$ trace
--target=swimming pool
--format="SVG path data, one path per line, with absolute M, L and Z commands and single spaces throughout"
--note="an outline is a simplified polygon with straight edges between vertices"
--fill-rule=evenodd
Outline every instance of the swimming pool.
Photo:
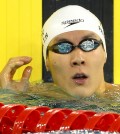
M 24 92 L 17 92 L 5 89 L 4 90 L 0 90 L 0 101 L 4 103 L 5 104 L 19 103 L 28 105 L 29 106 L 36 106 L 40 105 L 44 106 L 48 106 L 51 108 L 67 108 L 78 109 L 91 110 L 95 110 L 96 112 L 107 111 L 116 112 L 120 113 L 120 93 L 119 89 L 115 91 L 110 91 L 109 93 L 105 93 L 105 96 L 100 96 L 94 95 L 90 97 L 82 98 L 74 98 L 59 90 L 59 88 L 50 83 L 39 83 L 41 84 L 36 84 L 35 91 L 33 86 L 30 91 Z
M 62 96 L 63 93 L 60 89 L 51 83 L 38 83 L 38 84 L 31 86 L 31 87 L 30 91 L 22 92 L 16 92 L 11 90 L 3 89 L 5 90 L 0 90 L 0 102 L 2 102 L 6 105 L 15 104 L 23 104 L 27 106 L 29 109 L 29 107 L 33 108 L 35 106 L 46 106 L 51 109 L 61 108 L 62 109 L 66 108 L 74 111 L 78 110 L 85 110 L 89 111 L 89 110 L 93 111 L 97 113 L 107 113 L 107 112 L 111 113 L 115 113 L 119 114 L 120 112 L 120 92 L 119 90 L 113 91 L 108 92 L 110 93 L 105 93 L 105 95 L 104 96 L 100 96 L 94 95 L 90 97 L 82 98 L 76 98 L 76 99 L 71 96 L 68 96 L 65 92 Z M 105 133 L 109 133 L 96 130 L 92 131 L 93 130 L 79 130 L 65 131 L 61 130 L 63 131 L 54 131 L 50 133 L 66 133 L 64 134 L 74 133 L 78 134 L 78 133 L 82 134 L 91 133 L 100 134 Z M 32 133 L 31 131 L 27 133 L 29 134 Z M 35 87 L 35 91 L 34 89 Z M 114 92 L 114 96 L 113 94 Z

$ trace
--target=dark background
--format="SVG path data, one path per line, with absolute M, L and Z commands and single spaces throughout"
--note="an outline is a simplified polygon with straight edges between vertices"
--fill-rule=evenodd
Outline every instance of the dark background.
M 113 0 L 43 0 L 43 6 L 42 4 L 43 10 L 43 24 L 52 13 L 58 9 L 64 6 L 68 5 L 72 5 L 74 4 L 82 6 L 94 13 L 100 20 L 102 22 L 106 38 L 107 50 L 107 64 L 106 62 L 104 70 L 105 72 L 105 80 L 108 82 L 113 82 Z M 51 82 L 52 80 L 51 76 L 49 72 L 46 72 L 45 64 L 43 59 L 43 80 L 46 82 Z

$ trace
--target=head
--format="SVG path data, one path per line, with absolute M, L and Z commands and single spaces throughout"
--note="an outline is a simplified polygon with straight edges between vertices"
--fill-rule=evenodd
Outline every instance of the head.
M 103 28 L 101 23 L 97 17 L 89 11 L 84 8 L 80 6 L 75 5 L 71 5 L 62 8 L 53 13 L 43 26 L 43 50 L 44 58 L 46 65 L 47 69 L 51 72 L 53 79 L 54 82 L 69 94 L 75 96 L 89 96 L 93 94 L 94 93 L 99 93 L 104 91 L 104 73 L 103 68 L 106 61 L 107 54 L 106 51 L 106 47 Z M 58 46 L 62 47 L 62 53 L 59 51 L 56 52 L 56 47 L 58 50 Z M 93 48 L 92 48 L 95 44 L 97 46 Z M 69 46 L 69 51 L 68 49 Z

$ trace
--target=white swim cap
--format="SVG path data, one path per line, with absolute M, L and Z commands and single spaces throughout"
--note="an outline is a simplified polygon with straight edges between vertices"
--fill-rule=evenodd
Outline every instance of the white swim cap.
M 62 7 L 62 8 L 53 13 L 45 23 L 43 27 L 43 38 L 42 36 L 43 44 L 43 54 L 45 62 L 46 62 L 46 56 L 47 48 L 51 40 L 58 35 L 62 33 L 63 33 L 76 30 L 86 30 L 91 31 L 97 34 L 101 39 L 103 43 L 103 46 L 106 53 L 106 46 L 104 34 L 103 28 L 101 23 L 97 17 L 92 13 L 88 10 L 80 6 L 76 5 L 70 5 L 68 6 Z M 106 54 L 107 56 L 107 53 Z

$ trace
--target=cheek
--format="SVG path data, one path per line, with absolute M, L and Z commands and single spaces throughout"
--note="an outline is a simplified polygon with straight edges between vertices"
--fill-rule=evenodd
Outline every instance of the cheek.
M 66 67 L 68 63 L 68 57 L 67 59 L 64 55 L 54 54 L 56 53 L 53 54 L 52 52 L 50 55 L 49 53 L 49 58 L 48 59 L 49 63 L 49 67 L 51 71 L 56 71 L 61 70 L 61 71 L 65 69 L 65 65 Z
M 98 70 L 98 69 L 103 70 L 104 65 L 106 61 L 105 54 L 103 50 L 98 50 L 100 51 L 96 51 L 93 55 L 94 55 L 92 60 L 93 62 L 92 63 L 95 69 Z

